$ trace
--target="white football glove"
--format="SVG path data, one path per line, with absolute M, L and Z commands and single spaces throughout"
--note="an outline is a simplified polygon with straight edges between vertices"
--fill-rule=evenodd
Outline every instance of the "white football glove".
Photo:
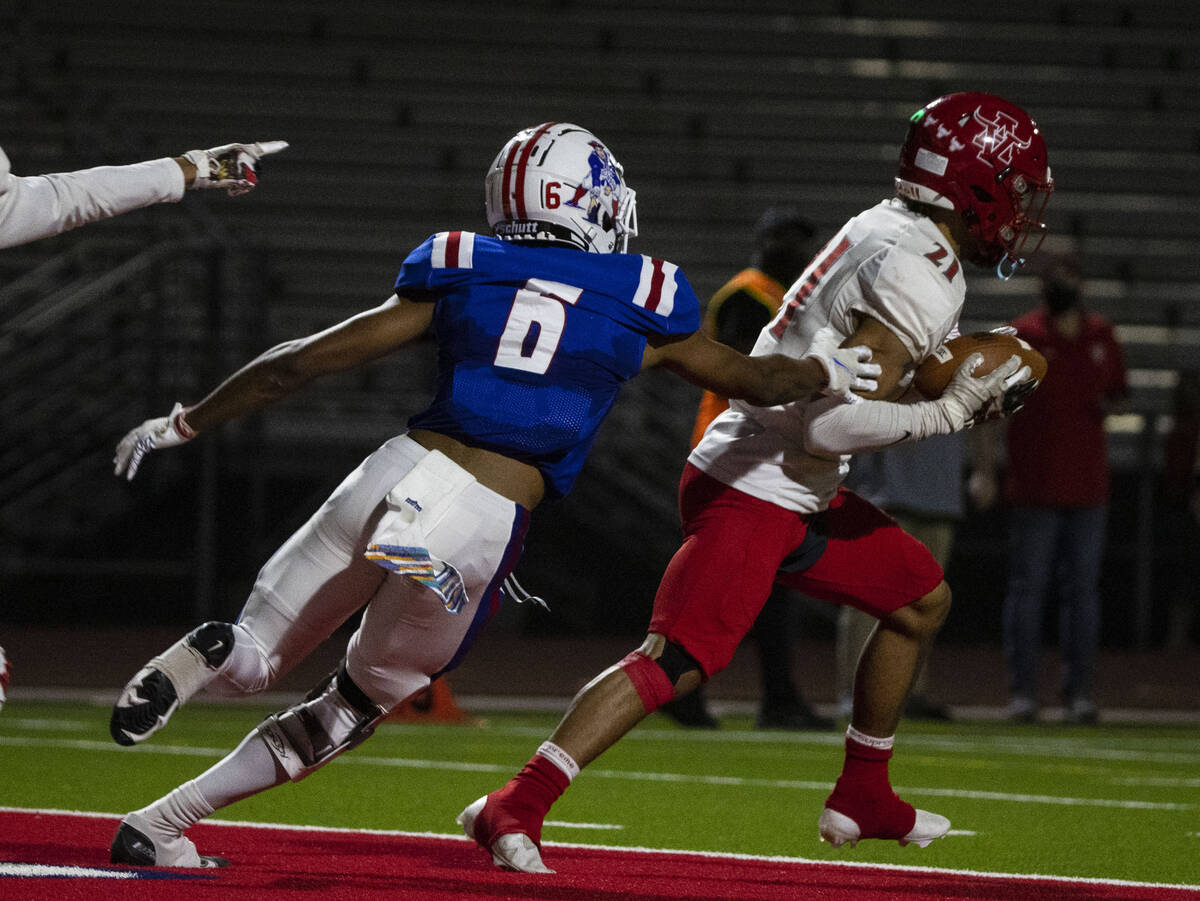
M 877 379 L 882 370 L 879 364 L 871 363 L 872 351 L 867 347 L 862 345 L 844 348 L 838 346 L 840 336 L 828 325 L 816 332 L 804 358 L 815 358 L 826 371 L 827 383 L 822 389 L 822 393 L 841 397 L 846 400 L 853 402 L 859 399 L 852 391 L 870 392 L 877 388 Z
M 124 474 L 127 481 L 133 479 L 144 456 L 151 450 L 177 446 L 185 443 L 195 437 L 196 433 L 184 420 L 184 407 L 177 402 L 168 416 L 148 420 L 129 432 L 117 445 L 114 460 L 114 474 L 118 476 Z
M 254 188 L 258 181 L 257 163 L 264 156 L 281 151 L 289 146 L 286 141 L 267 141 L 250 144 L 235 143 L 205 150 L 192 150 L 182 155 L 196 167 L 196 176 L 190 187 L 194 189 L 225 188 L 230 197 L 245 194 Z
M 1027 376 L 1025 379 L 1017 379 L 1009 387 L 1005 394 L 1002 415 L 1006 416 L 1016 412 L 1024 406 L 1025 400 L 1038 384 Z M 1018 337 L 1018 330 L 1015 326 L 1007 325 L 1002 325 L 989 329 L 990 333 L 1014 337 Z
M 1015 411 L 1020 406 L 1011 406 L 1006 401 L 1006 392 L 1015 387 L 1020 388 L 1027 383 L 1033 386 L 1030 367 L 1022 364 L 1021 358 L 1015 354 L 985 376 L 976 377 L 972 374 L 983 360 L 983 354 L 973 353 L 961 364 L 937 403 L 943 407 L 955 432 L 983 421 L 997 419 Z

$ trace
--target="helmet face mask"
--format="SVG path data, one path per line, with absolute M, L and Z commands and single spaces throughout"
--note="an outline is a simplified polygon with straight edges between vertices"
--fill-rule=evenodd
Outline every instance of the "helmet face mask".
M 935 100 L 911 116 L 908 136 L 901 150 L 896 189 L 899 197 L 960 213 L 970 238 L 963 250 L 972 262 L 995 267 L 1004 278 L 1040 247 L 1046 228 L 1040 220 L 1053 185 L 1044 142 L 1035 122 L 1022 109 L 997 96 L 983 93 L 954 93 Z
M 507 241 L 545 244 L 603 253 L 626 252 L 628 239 L 637 234 L 636 193 L 625 184 L 623 168 L 603 143 L 588 130 L 570 123 L 550 123 L 521 131 L 506 143 L 491 165 L 485 180 L 485 207 L 489 224 L 497 237 Z
M 1045 183 L 1032 184 L 1021 174 L 1001 173 L 1000 183 L 1008 192 L 1015 215 L 1011 221 L 1001 226 L 997 232 L 1005 251 L 1004 256 L 991 262 L 1001 264 L 1006 257 L 1018 263 L 1037 252 L 1046 234 L 1046 227 L 1041 219 L 1053 188 L 1053 182 L 1047 166 Z

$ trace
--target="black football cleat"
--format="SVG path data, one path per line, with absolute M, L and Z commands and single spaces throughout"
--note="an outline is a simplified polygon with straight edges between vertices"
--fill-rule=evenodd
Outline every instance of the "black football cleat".
M 143 741 L 162 728 L 179 705 L 177 693 L 169 678 L 159 669 L 148 666 L 137 673 L 125 687 L 114 706 L 110 720 L 110 733 L 115 742 L 124 746 L 130 746 Z
M 198 855 L 193 842 L 181 835 L 168 839 L 162 839 L 158 843 L 143 831 L 130 824 L 129 820 L 136 818 L 149 831 L 148 824 L 135 814 L 130 814 L 120 825 L 110 847 L 110 861 L 115 864 L 126 864 L 136 866 L 182 867 L 189 868 L 215 868 L 229 866 L 229 860 L 219 857 Z

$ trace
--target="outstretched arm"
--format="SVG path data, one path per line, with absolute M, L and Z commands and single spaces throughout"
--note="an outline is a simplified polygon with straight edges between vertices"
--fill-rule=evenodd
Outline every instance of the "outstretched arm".
M 169 416 L 147 421 L 126 435 L 119 444 L 114 461 L 116 474 L 132 480 L 144 454 L 153 449 L 175 446 L 225 422 L 251 413 L 295 392 L 317 377 L 361 366 L 398 348 L 425 333 L 432 321 L 434 304 L 418 303 L 393 295 L 384 303 L 321 332 L 280 344 L 266 351 L 226 379 L 200 402 L 188 408 L 178 404 Z
M 749 357 L 696 331 L 683 338 L 652 340 L 644 354 L 643 367 L 662 365 L 692 382 L 726 397 L 744 399 L 757 406 L 771 406 L 790 402 L 821 392 L 841 394 L 852 390 L 873 390 L 879 367 L 870 362 L 870 353 L 861 347 L 838 348 L 830 344 L 815 342 L 808 355 L 799 360 L 779 354 Z
M 12 176 L 6 155 L 0 149 L 0 249 L 48 237 L 92 222 L 155 204 L 180 200 L 186 188 L 224 188 L 232 195 L 246 193 L 258 182 L 257 168 L 260 157 L 286 148 L 286 142 L 278 141 L 252 144 L 233 144 L 207 150 L 196 150 L 175 158 L 167 158 L 120 166 L 102 166 L 78 171 L 26 177 Z
M 13 176 L 0 165 L 0 248 L 6 248 L 52 236 L 88 223 L 161 202 L 177 201 L 182 198 L 185 187 L 182 168 L 169 158 L 123 166 L 109 166 L 57 174 L 27 177 Z

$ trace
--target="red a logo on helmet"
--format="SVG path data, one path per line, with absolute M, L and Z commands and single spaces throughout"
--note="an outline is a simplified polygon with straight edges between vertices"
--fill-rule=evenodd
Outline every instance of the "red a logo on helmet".
M 996 159 L 1005 166 L 1012 165 L 1014 152 L 1018 149 L 1025 150 L 1031 146 L 1032 140 L 1020 140 L 1014 132 L 1019 122 L 1014 116 L 997 109 L 992 120 L 985 118 L 977 107 L 973 114 L 974 120 L 983 127 L 983 131 L 974 137 L 972 144 L 980 149 L 977 157 L 981 162 L 990 163 L 989 157 Z

